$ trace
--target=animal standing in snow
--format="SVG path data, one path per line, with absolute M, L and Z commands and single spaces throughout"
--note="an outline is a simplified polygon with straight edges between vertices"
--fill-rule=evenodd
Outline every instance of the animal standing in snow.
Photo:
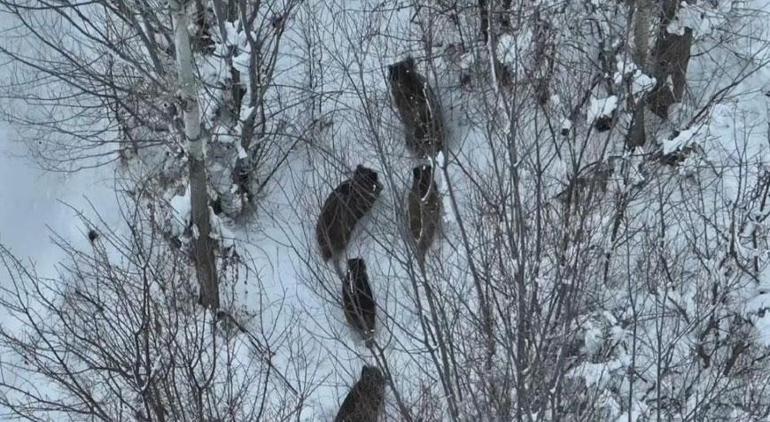
M 432 167 L 428 165 L 421 165 L 413 169 L 413 183 L 407 198 L 407 216 L 410 232 L 414 240 L 418 261 L 422 266 L 427 250 L 433 241 L 440 222 L 441 212 L 441 201 L 439 197 Z
M 404 126 L 405 131 L 407 148 L 420 157 L 433 156 L 443 148 L 444 138 L 444 129 L 441 114 L 438 103 L 429 86 L 417 71 L 413 57 L 407 57 L 406 59 L 388 66 L 389 81 L 394 103 Z
M 382 410 L 384 401 L 385 379 L 381 372 L 377 367 L 369 366 L 363 366 L 360 379 L 353 387 L 344 400 L 333 422 L 376 422 Z
M 343 283 L 342 293 L 343 297 L 343 306 L 346 319 L 351 326 L 360 334 L 369 345 L 374 335 L 376 316 L 376 305 L 369 282 L 365 262 L 362 258 L 357 258 L 348 260 L 348 268 L 346 277 Z
M 369 212 L 382 190 L 382 186 L 379 182 L 377 172 L 362 165 L 358 165 L 352 178 L 341 183 L 329 196 L 324 203 L 316 228 L 316 238 L 321 250 L 321 254 L 325 262 L 345 249 L 350 239 L 353 230 L 358 221 Z

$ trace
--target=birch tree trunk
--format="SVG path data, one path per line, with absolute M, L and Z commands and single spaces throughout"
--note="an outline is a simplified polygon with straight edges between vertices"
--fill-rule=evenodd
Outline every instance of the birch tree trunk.
M 205 307 L 213 310 L 219 307 L 218 281 L 214 253 L 214 244 L 210 236 L 211 228 L 208 204 L 207 179 L 205 163 L 206 135 L 201 132 L 200 114 L 195 85 L 190 35 L 188 31 L 189 19 L 184 0 L 172 0 L 170 4 L 172 8 L 174 24 L 174 34 L 179 90 L 183 107 L 184 133 L 187 143 L 190 176 L 191 204 L 191 216 L 193 227 L 193 251 L 199 288 L 199 303 Z
M 647 60 L 649 45 L 650 20 L 651 8 L 651 0 L 637 0 L 634 15 L 633 31 L 634 43 L 633 57 L 638 66 L 647 73 Z M 633 114 L 633 118 L 627 140 L 627 146 L 632 149 L 644 145 L 646 141 L 645 124 L 645 106 L 646 100 L 642 96 L 637 104 Z

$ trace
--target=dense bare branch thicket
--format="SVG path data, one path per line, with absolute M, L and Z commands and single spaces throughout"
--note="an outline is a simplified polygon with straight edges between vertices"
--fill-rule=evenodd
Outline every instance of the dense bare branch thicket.
M 198 306 L 189 257 L 169 247 L 156 230 L 145 225 L 142 208 L 133 205 L 126 210 L 125 227 L 109 228 L 97 222 L 83 220 L 91 230 L 91 245 L 83 250 L 57 236 L 57 244 L 68 257 L 60 263 L 58 277 L 44 278 L 3 248 L 0 253 L 5 270 L 1 303 L 4 313 L 0 342 L 2 352 L 0 405 L 3 419 L 50 420 L 151 421 L 296 420 L 311 385 L 287 380 L 286 372 L 313 371 L 311 367 L 295 366 L 304 358 L 293 340 L 297 330 L 281 325 L 293 318 L 290 311 L 266 302 L 257 278 L 251 276 L 253 268 L 235 253 L 223 259 L 223 310 L 213 313 Z M 249 284 L 255 302 L 264 306 L 247 310 L 232 303 L 237 284 Z
M 5 99 L 4 115 L 44 168 L 59 171 L 69 171 L 119 161 L 133 170 L 130 174 L 153 178 L 166 188 L 177 184 L 185 169 L 184 157 L 190 152 L 184 136 L 183 112 L 188 109 L 191 101 L 181 94 L 189 90 L 198 94 L 202 136 L 208 139 L 210 184 L 220 208 L 233 217 L 252 206 L 302 134 L 304 120 L 297 120 L 291 113 L 300 97 L 279 86 L 277 80 L 292 62 L 277 63 L 286 21 L 292 18 L 298 2 L 185 1 L 171 5 L 164 2 L 111 0 L 83 3 L 66 1 L 54 4 L 32 0 L 0 2 L 0 7 L 13 25 L 0 49 L 11 61 L 5 69 L 13 78 L 2 85 Z M 195 75 L 194 86 L 177 77 L 178 48 L 173 15 L 184 18 L 184 32 L 189 33 L 191 52 Z
M 152 248 L 130 236 L 111 248 L 122 253 L 120 266 L 103 244 L 117 235 L 97 240 L 91 254 L 77 253 L 61 280 L 40 280 L 7 256 L 13 296 L 4 307 L 24 317 L 27 294 L 44 306 L 32 316 L 54 315 L 30 341 L 8 326 L 0 345 L 19 355 L 42 353 L 37 365 L 5 364 L 28 377 L 45 379 L 67 394 L 50 404 L 36 397 L 29 412 L 60 411 L 80 420 L 115 408 L 156 421 L 171 414 L 232 420 L 328 419 L 364 408 L 368 419 L 415 421 L 531 421 L 760 420 L 770 415 L 770 325 L 767 320 L 770 124 L 766 99 L 770 38 L 760 1 L 706 2 L 401 1 L 273 3 L 195 3 L 209 25 L 195 25 L 195 59 L 204 136 L 210 136 L 211 189 L 218 194 L 211 211 L 240 209 L 241 181 L 216 176 L 263 162 L 246 192 L 265 194 L 255 205 L 256 224 L 215 219 L 214 238 L 236 230 L 236 245 L 254 253 L 256 263 L 249 267 L 273 275 L 258 287 L 258 299 L 236 294 L 227 302 L 241 304 L 254 319 L 221 315 L 216 324 L 190 303 L 186 243 L 197 235 L 169 223 L 183 177 L 170 170 L 185 160 L 173 153 L 162 164 L 135 169 L 142 181 L 158 167 L 170 183 L 137 183 L 155 214 L 130 220 L 130 227 L 154 226 Z M 329 215 L 321 208 L 335 187 L 362 166 L 377 171 L 377 196 L 328 254 L 319 250 L 316 228 Z M 151 42 L 166 48 L 137 48 L 141 73 L 172 57 L 169 23 L 142 3 L 127 44 L 141 42 L 143 32 L 155 27 Z M 351 259 L 366 261 L 366 325 L 351 318 L 350 294 L 339 264 Z M 207 359 L 176 365 L 156 364 L 180 379 L 158 379 L 158 395 L 151 389 L 156 362 L 133 350 L 149 342 L 159 345 L 162 357 L 197 354 Z M 112 358 L 114 352 L 78 346 L 82 341 L 98 343 L 91 326 L 124 340 L 133 357 Z M 421 76 L 411 92 L 391 89 L 393 64 L 406 63 Z M 202 384 L 197 371 L 206 368 L 225 385 L 265 385 L 247 399 L 216 383 Z M 227 373 L 229 352 L 231 345 L 256 348 L 252 364 Z M 254 273 L 231 276 L 230 252 L 222 243 L 215 253 L 225 283 L 253 280 Z M 362 393 L 363 367 L 375 374 L 371 408 L 354 401 Z M 91 301 L 132 310 L 137 320 L 99 313 Z M 18 415 L 25 411 L 25 386 L 3 399 Z M 441 141 L 421 152 L 414 149 L 415 138 L 430 142 L 427 128 L 441 128 Z M 417 212 L 431 219 L 429 242 L 412 220 Z M 132 79 L 163 93 L 160 73 Z M 100 363 L 88 372 L 62 366 L 69 359 Z M 224 394 L 233 394 L 244 413 L 231 414 Z M 242 333 L 227 341 L 219 336 L 228 322 Z M 285 304 L 297 314 L 275 315 L 268 304 Z M 59 359 L 60 343 L 71 354 L 49 369 L 50 358 Z M 432 176 L 416 183 L 414 169 L 427 168 Z M 46 305 L 51 291 L 56 293 L 65 307 Z M 160 339 L 181 337 L 177 352 Z M 107 285 L 82 294 L 84 282 Z M 62 338 L 58 325 L 79 335 Z M 176 387 L 187 395 L 167 398 Z M 105 16 L 123 16 L 117 7 Z
M 334 327 L 340 323 L 333 310 L 318 324 L 326 336 L 336 337 L 342 348 L 383 368 L 392 393 L 386 412 L 387 420 L 646 420 L 655 418 L 685 420 L 743 420 L 766 417 L 770 404 L 764 385 L 768 367 L 763 299 L 767 278 L 767 230 L 764 222 L 768 214 L 767 117 L 763 95 L 743 83 L 768 69 L 768 33 L 740 2 L 718 10 L 708 3 L 658 4 L 518 2 L 507 13 L 499 2 L 484 2 L 480 17 L 471 3 L 421 2 L 406 10 L 373 3 L 360 9 L 328 6 L 338 38 L 328 65 L 345 75 L 341 97 L 355 109 L 332 108 L 339 134 L 356 138 L 344 151 L 333 151 L 328 164 L 370 162 L 387 180 L 382 201 L 348 247 L 347 256 L 366 258 L 381 321 L 374 346 L 365 348 Z M 399 104 L 388 96 L 388 66 L 410 56 L 433 87 L 445 117 L 447 136 L 436 178 L 444 207 L 440 242 L 428 250 L 423 268 L 403 209 L 415 162 L 405 150 Z M 332 310 L 339 306 L 335 272 L 312 259 L 307 262 L 306 284 Z M 742 50 L 744 36 L 760 40 L 750 56 L 737 61 L 726 59 Z M 289 227 L 299 257 L 309 254 L 302 234 Z M 313 183 L 300 176 L 291 176 L 299 186 Z M 501 12 L 509 19 L 505 24 L 490 18 Z M 670 95 L 662 112 L 660 94 Z M 485 31 L 478 43 L 478 18 Z M 308 213 L 319 205 L 308 200 Z M 347 368 L 345 353 L 338 365 Z
M 13 60 L 15 81 L 5 87 L 10 97 L 39 107 L 6 108 L 6 117 L 28 136 L 30 149 L 44 166 L 58 170 L 96 166 L 120 159 L 130 178 L 151 180 L 164 190 L 189 185 L 191 222 L 190 247 L 194 253 L 201 305 L 215 309 L 219 306 L 218 277 L 214 254 L 209 204 L 216 204 L 215 211 L 235 218 L 250 210 L 297 141 L 285 135 L 300 136 L 297 128 L 286 129 L 281 113 L 294 106 L 283 102 L 276 90 L 277 55 L 283 31 L 283 20 L 289 18 L 296 3 L 198 2 L 103 1 L 92 3 L 65 2 L 55 5 L 34 0 L 10 1 L 0 5 L 19 25 L 10 31 L 12 36 L 26 38 L 21 44 L 10 40 L 0 46 L 0 51 Z

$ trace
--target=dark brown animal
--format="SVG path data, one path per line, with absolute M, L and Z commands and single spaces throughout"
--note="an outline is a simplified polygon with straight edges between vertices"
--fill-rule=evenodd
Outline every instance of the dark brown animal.
M 604 115 L 599 117 L 595 119 L 594 124 L 595 129 L 599 132 L 605 132 L 611 130 L 613 126 L 615 111 L 614 111 L 609 115 Z
M 421 165 L 413 169 L 413 183 L 407 198 L 407 216 L 410 232 L 414 240 L 418 262 L 423 265 L 426 252 L 434 240 L 441 216 L 441 203 L 434 177 L 433 168 L 429 165 Z
M 362 258 L 358 258 L 348 260 L 348 268 L 346 277 L 343 283 L 342 291 L 343 299 L 343 307 L 346 319 L 351 326 L 357 331 L 368 344 L 373 338 L 375 328 L 376 316 L 376 303 L 369 282 L 365 262 Z
M 596 162 L 590 164 L 586 167 L 578 172 L 578 175 L 570 177 L 567 186 L 563 191 L 556 195 L 556 198 L 564 204 L 573 208 L 584 207 L 595 204 L 595 201 L 602 199 L 608 188 L 608 183 L 613 172 L 613 168 L 610 163 L 604 162 Z
M 353 230 L 358 221 L 369 212 L 382 190 L 382 186 L 378 180 L 378 174 L 374 170 L 358 165 L 352 178 L 343 182 L 329 195 L 324 204 L 316 226 L 316 236 L 323 258 L 325 262 L 345 249 L 350 239 Z
M 363 366 L 360 379 L 353 387 L 344 400 L 333 422 L 376 422 L 382 410 L 384 402 L 385 379 L 381 372 L 377 367 L 369 366 Z
M 653 90 L 648 94 L 647 102 L 652 112 L 662 119 L 668 119 L 668 108 L 676 102 L 681 101 L 685 91 L 687 70 L 691 56 L 691 48 L 693 41 L 693 34 L 691 29 L 687 28 L 683 35 L 671 34 L 666 31 L 662 31 L 654 46 L 653 53 L 655 60 L 653 71 L 657 83 Z M 673 90 L 669 86 L 668 81 L 671 77 Z
M 681 2 L 668 0 L 661 3 L 660 14 L 659 33 L 652 51 L 652 74 L 658 82 L 646 99 L 651 111 L 663 119 L 668 119 L 668 108 L 674 103 L 682 100 L 686 86 L 686 79 L 694 36 L 691 28 L 685 28 L 683 35 L 668 32 L 669 24 L 675 20 Z M 672 87 L 668 83 L 669 77 L 672 82 Z
M 388 66 L 389 79 L 391 92 L 397 110 L 404 126 L 407 146 L 411 151 L 421 157 L 433 156 L 443 148 L 444 138 L 444 129 L 439 105 L 429 86 L 417 71 L 413 57 L 409 57 L 404 60 Z

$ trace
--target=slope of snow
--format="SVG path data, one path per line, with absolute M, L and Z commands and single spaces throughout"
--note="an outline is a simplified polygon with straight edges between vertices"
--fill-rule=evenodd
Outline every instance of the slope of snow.
M 347 328 L 340 306 L 340 282 L 333 267 L 319 261 L 314 234 L 315 220 L 326 195 L 360 163 L 378 171 L 385 189 L 372 212 L 359 225 L 346 257 L 365 257 L 380 311 L 378 340 L 387 358 L 398 390 L 415 403 L 421 392 L 414 382 L 432 366 L 428 356 L 436 347 L 413 310 L 426 304 L 426 285 L 439 292 L 439 298 L 468 298 L 457 319 L 476 317 L 474 293 L 458 223 L 481 210 L 472 208 L 475 181 L 492 180 L 497 158 L 489 149 L 495 141 L 483 129 L 488 115 L 508 116 L 509 109 L 482 109 L 483 103 L 458 90 L 441 67 L 433 74 L 422 56 L 417 61 L 442 98 L 452 154 L 436 161 L 448 171 L 439 173 L 438 184 L 444 200 L 443 239 L 429 254 L 430 259 L 449 268 L 441 278 L 423 278 L 410 263 L 403 222 L 404 195 L 411 183 L 410 168 L 418 163 L 404 151 L 401 124 L 391 109 L 386 77 L 386 66 L 420 49 L 419 34 L 410 22 L 414 12 L 407 7 L 393 13 L 378 12 L 379 3 L 362 1 L 336 5 L 313 3 L 289 26 L 286 49 L 295 53 L 280 56 L 277 82 L 293 87 L 305 87 L 303 25 L 318 25 L 320 49 L 334 53 L 319 56 L 318 90 L 325 94 L 319 110 L 333 122 L 332 127 L 293 152 L 262 199 L 252 224 L 222 228 L 221 237 L 234 243 L 249 261 L 249 278 L 235 286 L 237 306 L 256 312 L 264 300 L 286 306 L 275 330 L 294 330 L 314 374 L 289 374 L 294 383 L 304 375 L 319 383 L 300 418 L 307 421 L 331 419 L 364 362 L 374 363 L 382 360 L 357 342 Z M 567 374 L 600 391 L 599 398 L 613 418 L 644 418 L 649 408 L 644 402 L 618 403 L 630 389 L 625 375 L 636 370 L 645 388 L 661 383 L 676 383 L 686 379 L 658 380 L 653 366 L 657 352 L 685 366 L 692 363 L 692 350 L 697 341 L 696 328 L 677 319 L 680 313 L 697 313 L 710 280 L 725 281 L 717 258 L 702 261 L 688 255 L 678 260 L 673 284 L 659 275 L 624 286 L 626 268 L 619 264 L 609 265 L 612 286 L 588 285 L 586 295 L 609 310 L 583 319 L 582 350 L 597 359 L 575 367 Z M 717 175 L 695 193 L 720 199 L 731 198 L 729 205 L 716 200 L 706 210 L 721 224 L 695 233 L 697 214 L 655 202 L 657 188 L 669 193 L 671 187 L 647 173 L 642 156 L 629 153 L 621 159 L 633 169 L 613 194 L 627 194 L 639 185 L 644 199 L 630 204 L 624 222 L 633 236 L 657 225 L 658 212 L 674 223 L 652 240 L 639 234 L 637 240 L 659 254 L 688 250 L 688 241 L 720 256 L 728 252 L 719 239 L 730 222 L 721 219 L 733 204 L 750 203 L 741 184 L 750 157 L 753 183 L 768 164 L 766 101 L 759 91 L 767 86 L 768 71 L 758 72 L 735 89 L 748 94 L 709 105 L 705 119 L 663 143 L 664 154 L 697 142 L 706 152 L 706 163 L 716 163 Z M 21 256 L 31 256 L 47 273 L 61 256 L 47 239 L 45 224 L 86 248 L 85 231 L 73 211 L 56 202 L 61 199 L 87 212 L 86 192 L 102 215 L 119 223 L 108 170 L 80 173 L 68 178 L 39 172 L 19 160 L 5 157 L 0 177 L 15 182 L 0 185 L 0 200 L 19 207 L 0 207 L 0 240 Z M 767 304 L 766 291 L 745 287 L 739 300 L 743 312 L 756 321 L 755 334 L 767 346 L 770 324 L 762 313 Z M 691 67 L 692 87 L 710 93 L 721 87 L 738 65 L 716 71 L 710 59 L 696 60 Z M 588 243 L 605 251 L 615 246 L 610 240 L 612 213 L 585 218 Z M 638 335 L 646 347 L 631 359 L 629 326 L 638 316 L 661 315 L 661 308 L 668 311 L 660 320 L 678 328 L 658 334 L 655 324 L 639 324 Z M 515 38 L 507 34 L 497 48 L 501 60 L 525 66 L 520 56 L 529 45 L 530 34 Z M 500 129 L 498 134 L 536 139 L 545 151 L 556 148 L 546 131 L 522 118 L 522 127 Z M 585 112 L 587 124 L 618 109 L 620 98 L 592 96 Z M 648 89 L 653 80 L 630 65 L 619 66 L 615 81 L 632 76 L 634 95 Z M 189 211 L 189 194 L 169 197 L 179 225 L 174 228 L 179 233 Z M 562 282 L 550 273 L 553 261 L 542 261 L 544 272 L 534 283 L 542 292 Z M 566 174 L 568 144 L 545 171 L 557 180 Z M 681 180 L 681 191 L 672 192 L 672 203 L 696 204 L 701 198 L 689 191 L 688 180 Z M 525 157 L 512 164 L 520 171 L 526 195 L 535 191 Z M 679 33 L 684 25 L 695 26 L 696 13 L 687 6 L 681 21 L 668 30 Z M 223 79 L 221 63 L 214 61 L 203 66 L 211 82 Z M 277 367 L 288 368 L 298 360 L 281 348 L 275 358 Z M 696 35 L 706 35 L 723 22 L 715 18 L 697 28 Z M 649 263 L 640 251 L 629 251 L 627 258 L 639 267 Z M 282 93 L 302 104 L 306 99 L 299 88 Z M 241 43 L 236 29 L 228 26 L 228 44 Z M 460 323 L 451 330 L 457 335 L 477 336 Z M 242 70 L 249 53 L 245 50 L 235 61 Z M 518 268 L 528 257 L 518 257 L 505 268 Z M 566 120 L 565 129 L 578 129 L 582 122 Z M 727 333 L 731 328 L 724 318 L 717 329 Z M 494 209 L 482 222 L 494 226 Z M 631 298 L 639 299 L 638 308 L 628 309 Z M 300 126 L 304 110 L 293 115 Z M 522 106 L 525 118 L 536 112 Z M 593 158 L 604 160 L 608 152 L 602 151 Z M 8 151 L 19 153 L 18 148 L 5 145 Z M 557 253 L 577 254 L 576 248 Z M 214 225 L 231 223 L 215 218 Z M 395 40 L 391 34 L 410 34 Z M 708 167 L 701 162 L 683 164 Z M 414 278 L 423 284 L 414 289 Z M 450 198 L 450 184 L 457 196 Z M 553 186 L 543 188 L 550 195 Z M 745 246 L 739 253 L 751 253 Z
M 50 241 L 52 231 L 80 246 L 88 245 L 87 234 L 89 230 L 78 217 L 78 213 L 93 217 L 92 203 L 101 215 L 111 222 L 119 222 L 111 173 L 108 168 L 86 170 L 73 174 L 47 172 L 38 168 L 25 157 L 26 152 L 22 145 L 8 141 L 10 137 L 7 126 L 0 129 L 0 138 L 7 141 L 0 142 L 0 188 L 0 221 L 0 241 L 16 255 L 35 263 L 41 275 L 53 276 L 54 267 L 62 257 L 61 251 Z

